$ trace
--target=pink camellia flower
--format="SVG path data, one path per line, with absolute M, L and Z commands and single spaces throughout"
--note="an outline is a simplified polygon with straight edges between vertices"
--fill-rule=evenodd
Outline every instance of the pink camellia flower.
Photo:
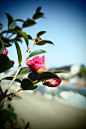
M 55 87 L 59 85 L 60 85 L 61 81 L 61 79 L 47 79 L 49 80 L 45 80 L 43 83 L 43 84 L 48 86 L 51 87 Z
M 43 55 L 40 59 L 39 56 L 35 56 L 32 60 L 28 60 L 26 63 L 26 65 L 28 65 L 32 72 L 36 74 L 37 75 L 41 73 L 46 72 L 45 60 L 45 56 Z
M 8 51 L 5 49 L 4 48 L 3 54 L 6 55 L 8 54 Z

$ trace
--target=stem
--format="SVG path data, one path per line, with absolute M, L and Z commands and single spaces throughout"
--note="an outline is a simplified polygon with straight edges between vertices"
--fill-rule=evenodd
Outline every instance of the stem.
M 11 82 L 7 88 L 4 93 L 4 95 L 6 95 L 11 86 L 15 80 L 20 70 L 24 64 L 27 59 L 28 55 L 29 54 L 31 50 L 34 45 L 34 41 L 31 47 L 28 51 L 24 60 L 20 67 L 18 69 L 14 76 L 14 77 Z
M 6 95 L 5 97 L 7 97 L 11 95 L 15 94 L 23 89 L 21 88 L 15 92 L 11 93 Z
M 1 98 L 0 99 L 0 103 L 1 105 L 1 101 L 7 97 L 11 95 L 15 94 L 23 89 L 21 88 L 15 92 L 13 92 L 9 94 L 5 95 Z

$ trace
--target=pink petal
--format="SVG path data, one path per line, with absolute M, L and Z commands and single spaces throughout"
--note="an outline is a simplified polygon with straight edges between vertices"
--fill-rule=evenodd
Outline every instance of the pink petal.
M 41 58 L 42 61 L 45 62 L 45 57 L 44 54 Z
M 8 51 L 5 49 L 4 48 L 3 54 L 6 55 L 8 54 Z
M 26 65 L 30 66 L 31 64 L 32 66 L 32 60 L 28 60 L 26 63 Z

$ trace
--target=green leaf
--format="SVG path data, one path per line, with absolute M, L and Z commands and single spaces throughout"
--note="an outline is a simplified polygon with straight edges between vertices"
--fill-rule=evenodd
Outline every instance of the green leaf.
M 28 122 L 25 127 L 24 129 L 27 129 L 31 127 L 29 125 L 31 124 Z
M 27 79 L 23 79 L 21 83 L 21 88 L 22 86 L 23 90 L 33 90 L 37 88 L 36 84 L 35 86 L 32 80 L 28 78 Z
M 4 41 L 4 47 L 8 47 L 13 46 L 9 43 L 5 43 Z
M 4 47 L 8 47 L 13 46 L 9 43 L 14 41 L 12 41 L 12 40 L 8 38 L 2 37 L 2 40 L 4 44 Z
M 15 28 L 3 31 L 2 32 L 1 34 L 6 33 L 14 33 L 12 34 L 20 33 L 17 31 L 21 30 L 21 28 L 17 26 Z
M 48 40 L 42 40 L 38 42 L 37 41 L 36 45 L 39 45 L 43 43 L 47 43 L 55 45 L 50 41 Z
M 41 12 L 37 12 L 39 13 L 35 13 L 32 18 L 33 19 L 37 19 L 43 17 L 44 14 Z
M 28 34 L 28 39 L 32 39 L 33 38 L 29 35 Z
M 60 77 L 55 74 L 51 72 L 44 72 L 40 74 L 39 74 L 36 79 L 37 80 L 39 81 L 37 82 L 50 79 L 60 79 Z
M 0 57 L 0 73 L 1 73 L 11 68 L 12 66 L 13 68 L 14 62 L 15 61 L 10 61 L 8 57 L 5 55 L 1 54 Z
M 28 38 L 28 36 L 25 32 L 19 31 L 24 39 L 25 39 L 27 47 L 28 47 L 29 43 Z
M 20 65 L 22 61 L 22 56 L 20 47 L 16 40 L 14 40 L 17 51 L 19 64 Z
M 23 23 L 23 27 L 28 27 L 32 26 L 36 24 L 36 22 L 30 19 L 28 19 Z
M 24 22 L 24 20 L 20 19 L 17 19 L 15 20 L 14 21 Z
M 4 50 L 4 43 L 0 37 L 0 54 L 2 54 Z M 1 62 L 1 61 L 0 60 L 0 62 Z
M 61 70 L 55 70 L 50 72 L 57 73 L 69 73 L 67 71 Z
M 20 71 L 18 75 L 19 76 L 27 73 L 31 71 L 29 67 L 23 67 Z
M 0 22 L 0 31 L 3 27 L 3 26 Z
M 14 34 L 18 33 L 17 30 L 13 29 L 8 29 L 10 30 L 6 30 L 2 32 L 2 34 L 5 33 L 12 33 Z
M 17 115 L 13 112 L 7 111 L 5 108 L 4 110 L 3 108 L 2 113 L 15 123 L 17 124 Z
M 14 38 L 18 39 L 22 38 L 22 37 L 21 33 L 18 32 L 16 37 Z
M 1 31 L 3 32 L 0 34 L 9 33 L 14 33 L 16 32 L 12 30 L 14 29 L 10 29 L 10 30 Z
M 14 112 L 14 109 L 12 105 L 10 104 L 8 104 L 8 109 L 10 112 Z
M 40 12 L 41 8 L 42 7 L 38 7 L 36 11 L 36 13 Z
M 20 39 L 15 38 L 14 40 L 15 40 L 22 43 L 22 40 Z
M 29 55 L 29 58 L 36 55 L 41 54 L 47 52 L 43 50 L 37 50 L 33 52 Z
M 11 76 L 3 78 L 0 80 L 0 82 L 3 80 L 12 80 L 14 78 Z M 15 79 L 15 81 L 21 83 L 21 80 L 19 79 Z
M 13 29 L 17 31 L 19 30 L 22 30 L 22 28 L 18 26 L 17 26 Z
M 16 23 L 13 21 L 9 26 L 9 28 L 16 26 Z
M 5 37 L 2 37 L 3 42 L 9 43 L 10 42 L 14 42 L 10 39 Z
M 5 13 L 8 19 L 8 26 L 10 26 L 10 25 L 13 21 L 13 17 L 7 13 Z
M 47 32 L 45 31 L 40 31 L 37 35 L 38 37 L 44 34 L 45 33 Z

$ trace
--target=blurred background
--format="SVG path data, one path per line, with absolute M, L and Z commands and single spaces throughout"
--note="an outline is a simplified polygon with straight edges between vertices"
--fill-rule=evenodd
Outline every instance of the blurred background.
M 26 122 L 28 118 L 31 123 L 33 128 L 50 128 L 54 129 L 59 128 L 78 128 L 85 127 L 86 113 L 86 4 L 84 0 L 47 0 L 1 0 L 0 15 L 0 21 L 3 25 L 3 30 L 7 29 L 7 20 L 6 16 L 4 12 L 8 13 L 13 16 L 14 19 L 21 19 L 25 20 L 32 17 L 38 7 L 41 6 L 42 10 L 41 11 L 45 14 L 45 18 L 41 18 L 36 20 L 37 24 L 22 30 L 31 35 L 34 38 L 36 34 L 40 31 L 47 31 L 41 38 L 52 41 L 55 45 L 49 45 L 49 44 L 41 46 L 37 46 L 33 47 L 32 52 L 40 48 L 48 52 L 39 56 L 45 55 L 45 62 L 47 70 L 53 71 L 54 70 L 65 70 L 69 73 L 61 73 L 57 74 L 63 79 L 61 85 L 55 88 L 51 88 L 46 86 L 43 86 L 41 82 L 37 85 L 39 85 L 37 89 L 33 91 L 20 92 L 20 96 L 22 96 L 23 100 L 13 100 L 13 104 L 16 112 L 26 120 Z M 14 67 L 10 70 L 5 72 L 0 75 L 0 79 L 6 76 L 14 75 L 18 67 L 18 60 L 15 45 L 8 48 L 8 57 L 15 61 Z M 23 44 L 19 43 L 20 47 L 21 47 L 23 59 L 25 58 L 26 54 L 26 45 L 23 40 Z M 14 82 L 11 90 L 14 91 L 20 88 L 19 84 Z M 9 85 L 10 81 L 1 81 L 5 88 L 5 86 Z M 21 105 L 26 110 L 24 111 L 20 110 Z M 28 77 L 28 73 L 21 77 L 21 79 L 24 77 Z M 31 115 L 27 117 L 27 111 Z M 68 118 L 65 122 L 65 114 Z M 27 102 L 31 104 L 28 107 Z M 21 26 L 20 22 L 16 23 Z M 30 47 L 32 43 L 30 40 Z M 79 121 L 81 121 L 81 126 L 79 122 Z M 37 116 L 39 112 L 39 117 Z M 46 115 L 47 117 L 49 119 L 46 119 Z M 76 121 L 72 123 L 71 121 Z M 63 126 L 61 125 L 63 121 Z M 53 116 L 51 112 L 53 112 Z M 38 123 L 37 118 L 39 121 Z M 44 106 L 44 111 L 43 109 Z

